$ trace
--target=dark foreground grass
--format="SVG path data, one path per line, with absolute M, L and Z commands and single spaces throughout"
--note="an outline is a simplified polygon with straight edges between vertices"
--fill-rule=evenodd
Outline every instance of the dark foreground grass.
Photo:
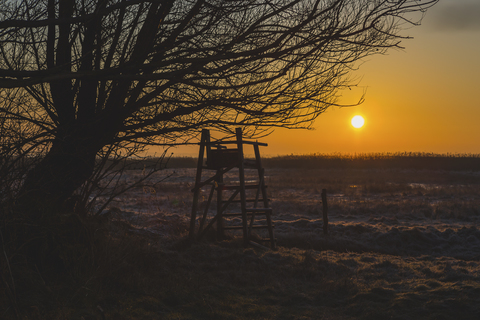
M 437 170 L 389 169 L 320 169 L 315 170 L 281 169 L 267 171 L 269 188 L 277 221 L 278 250 L 265 250 L 253 247 L 244 249 L 239 238 L 217 243 L 205 241 L 188 246 L 185 242 L 188 220 L 172 219 L 174 226 L 167 237 L 132 228 L 129 220 L 112 218 L 95 230 L 104 232 L 94 252 L 95 263 L 80 260 L 69 273 L 50 280 L 33 271 L 36 281 L 29 290 L 8 291 L 2 284 L 11 283 L 10 272 L 2 269 L 0 287 L 0 319 L 291 319 L 480 319 L 480 235 L 475 227 L 450 229 L 449 223 L 474 223 L 480 210 L 480 177 L 475 173 Z M 159 188 L 154 196 L 149 192 L 143 200 L 135 193 L 135 206 L 146 206 L 154 210 L 167 210 L 169 214 L 188 215 L 190 203 L 179 204 L 171 199 L 191 199 L 190 188 L 181 178 L 164 189 Z M 319 194 L 322 188 L 328 188 L 332 229 L 328 238 L 322 234 L 317 211 Z M 462 254 L 462 241 L 468 241 L 468 252 Z M 425 223 L 416 229 L 416 223 Z
M 346 285 L 351 282 L 342 275 L 345 280 L 335 286 L 319 272 L 312 269 L 315 258 L 298 250 L 266 251 L 240 247 L 240 242 L 234 241 L 218 244 L 204 243 L 187 246 L 178 241 L 174 247 L 166 248 L 135 237 L 129 239 L 123 235 L 122 239 L 113 240 L 107 246 L 110 250 L 88 279 L 73 281 L 55 281 L 35 286 L 36 292 L 26 291 L 17 297 L 16 308 L 20 319 L 298 319 L 306 317 L 314 319 L 338 319 L 333 307 L 318 303 L 318 294 L 323 290 L 348 292 L 354 287 Z M 2 310 L 2 318 L 16 318 L 11 304 Z
M 146 242 L 140 238 L 130 239 L 123 238 L 110 243 L 112 252 L 108 254 L 108 261 L 102 261 L 95 272 L 81 283 L 59 284 L 55 287 L 46 286 L 45 294 L 55 301 L 44 306 L 33 300 L 20 311 L 20 319 L 477 319 L 480 314 L 480 285 L 479 262 L 457 260 L 452 258 L 423 256 L 413 258 L 374 253 L 362 253 L 307 250 L 281 247 L 276 251 L 242 247 L 239 239 L 218 243 L 198 243 L 192 246 L 185 246 L 181 240 L 168 247 Z M 12 316 L 11 310 L 2 310 L 2 319 Z
M 480 312 L 480 286 L 478 282 L 478 265 L 447 258 L 436 258 L 427 257 L 416 259 L 366 253 L 341 253 L 330 251 L 320 252 L 281 248 L 277 251 L 267 251 L 239 247 L 237 242 L 217 244 L 199 244 L 183 250 L 166 251 L 157 253 L 159 268 L 151 275 L 150 284 L 135 285 L 128 294 L 117 296 L 118 301 L 98 301 L 105 311 L 105 318 L 147 319 L 348 319 L 476 319 Z

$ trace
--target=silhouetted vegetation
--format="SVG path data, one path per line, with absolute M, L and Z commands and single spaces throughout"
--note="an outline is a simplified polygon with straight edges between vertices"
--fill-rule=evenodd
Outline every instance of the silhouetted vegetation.
M 423 153 L 369 153 L 365 154 L 321 154 L 281 156 L 264 159 L 265 166 L 280 168 L 312 168 L 363 169 L 389 169 L 393 168 L 419 170 L 435 170 L 476 171 L 480 170 L 480 155 L 476 154 L 445 154 Z
M 403 23 L 418 24 L 423 13 L 438 0 L 354 1 L 265 0 L 261 1 L 202 1 L 153 0 L 149 1 L 3 0 L 0 12 L 0 234 L 2 243 L 0 264 L 1 298 L 8 302 L 0 317 L 77 319 L 99 317 L 118 318 L 114 312 L 104 313 L 94 304 L 103 299 L 102 290 L 128 304 L 114 292 L 139 294 L 143 287 L 148 294 L 170 296 L 172 309 L 182 297 L 180 290 L 171 295 L 150 288 L 147 282 L 158 274 L 168 277 L 168 272 L 159 272 L 161 256 L 150 257 L 158 248 L 152 239 L 130 237 L 130 226 L 114 216 L 114 210 L 106 210 L 112 199 L 124 192 L 139 187 L 150 188 L 145 181 L 161 168 L 163 159 L 131 160 L 152 146 L 178 145 L 194 139 L 203 127 L 230 134 L 237 125 L 250 137 L 266 134 L 274 127 L 307 127 L 330 106 L 336 105 L 339 91 L 354 85 L 347 76 L 360 59 L 398 47 L 403 37 L 398 33 Z M 143 168 L 131 185 L 122 176 L 139 166 Z M 178 166 L 189 166 L 187 159 L 177 159 Z M 201 307 L 192 302 L 191 315 Z M 73 306 L 82 306 L 91 311 L 84 313 Z M 135 314 L 124 311 L 122 316 L 136 318 Z M 154 285 L 161 286 L 161 280 L 155 277 Z
M 247 136 L 267 134 L 273 127 L 307 127 L 330 106 L 337 105 L 339 91 L 354 85 L 347 75 L 360 59 L 400 46 L 399 30 L 403 23 L 418 24 L 426 10 L 437 2 L 408 0 L 372 2 L 368 0 L 344 1 L 263 1 L 128 1 L 116 0 L 105 2 L 69 0 L 5 0 L 0 11 L 0 40 L 2 53 L 0 60 L 0 115 L 9 130 L 7 138 L 16 140 L 14 149 L 27 157 L 34 153 L 43 157 L 25 176 L 16 203 L 21 213 L 32 219 L 42 216 L 62 214 L 64 203 L 72 200 L 72 195 L 94 174 L 96 158 L 117 156 L 154 145 L 170 145 L 181 144 L 196 137 L 200 129 L 208 127 L 231 135 L 234 127 L 241 127 Z
M 389 153 L 329 154 L 287 155 L 263 158 L 262 162 L 266 168 L 285 168 L 294 169 L 296 168 L 315 169 L 390 169 L 395 168 L 400 169 L 423 170 L 469 171 L 480 171 L 480 154 L 458 154 L 410 153 L 405 152 L 403 153 Z M 196 158 L 192 157 L 172 157 L 166 166 L 170 168 L 192 168 L 196 167 Z M 154 159 L 145 162 L 146 165 Z M 143 165 L 139 162 L 137 168 Z

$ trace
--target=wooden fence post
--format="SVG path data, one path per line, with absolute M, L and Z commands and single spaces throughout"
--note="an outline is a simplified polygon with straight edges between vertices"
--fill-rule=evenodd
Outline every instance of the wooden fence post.
M 323 210 L 323 231 L 326 236 L 328 233 L 328 209 L 326 193 L 326 189 L 322 189 L 322 193 L 321 194 L 322 198 Z

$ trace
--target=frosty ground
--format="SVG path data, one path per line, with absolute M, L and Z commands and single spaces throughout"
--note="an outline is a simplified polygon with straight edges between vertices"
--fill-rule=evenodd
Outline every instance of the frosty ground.
M 211 236 L 190 246 L 186 244 L 190 215 L 195 169 L 162 169 L 140 187 L 130 191 L 110 204 L 108 217 L 117 222 L 116 233 L 121 237 L 137 236 L 157 244 L 151 260 L 157 262 L 151 276 L 132 286 L 137 291 L 121 297 L 106 298 L 98 302 L 106 318 L 145 319 L 478 319 L 480 315 L 480 231 L 477 227 L 480 217 L 480 173 L 472 171 L 463 171 L 387 169 L 266 169 L 268 192 L 271 203 L 278 249 L 270 250 L 253 247 L 244 248 L 239 234 L 231 234 L 231 240 L 216 242 Z M 326 189 L 328 194 L 329 234 L 323 235 L 321 189 Z M 125 183 L 143 174 L 138 169 L 125 176 Z M 122 286 L 129 287 L 128 278 Z

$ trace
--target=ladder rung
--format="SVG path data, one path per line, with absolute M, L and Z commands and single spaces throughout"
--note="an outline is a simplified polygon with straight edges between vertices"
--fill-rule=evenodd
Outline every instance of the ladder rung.
M 234 212 L 236 213 L 222 213 L 222 216 L 228 217 L 235 216 L 242 216 L 242 213 L 238 212 Z M 255 212 L 255 214 L 266 214 L 268 213 L 264 210 L 262 211 Z M 248 216 L 250 216 L 254 213 L 252 212 L 246 212 L 247 217 Z M 270 211 L 272 210 L 268 210 L 266 211 Z
M 272 211 L 272 209 L 270 208 L 247 208 L 246 210 L 248 214 L 249 212 L 256 213 L 267 213 L 267 212 L 271 213 Z
M 227 217 L 242 216 L 242 213 L 222 213 L 222 216 Z M 247 214 L 247 216 L 250 215 L 252 214 Z
M 272 240 L 268 238 L 263 238 L 265 239 L 257 239 L 251 241 L 260 242 L 271 242 Z M 276 241 L 275 237 L 273 240 L 274 241 Z
M 240 188 L 240 186 L 238 185 L 221 185 L 219 186 L 223 189 L 221 190 L 235 190 Z M 259 187 L 258 183 L 257 185 L 245 185 L 245 189 L 255 189 L 259 188 Z M 268 186 L 264 186 L 265 188 Z
M 243 226 L 226 226 L 224 227 L 222 228 L 224 229 L 243 229 Z M 251 228 L 256 229 L 262 229 L 260 228 L 265 229 L 269 227 L 266 225 L 255 225 L 253 226 Z M 249 225 L 248 228 L 250 228 L 250 227 Z M 273 229 L 273 226 L 272 227 Z
M 241 200 L 234 200 L 230 201 L 226 200 L 222 200 L 222 203 L 228 203 L 226 202 L 233 203 L 241 203 Z M 265 200 L 261 199 L 256 200 L 254 199 L 247 199 L 246 202 L 253 202 L 258 201 L 256 202 L 261 203 Z M 270 201 L 270 199 L 266 199 L 269 201 Z

